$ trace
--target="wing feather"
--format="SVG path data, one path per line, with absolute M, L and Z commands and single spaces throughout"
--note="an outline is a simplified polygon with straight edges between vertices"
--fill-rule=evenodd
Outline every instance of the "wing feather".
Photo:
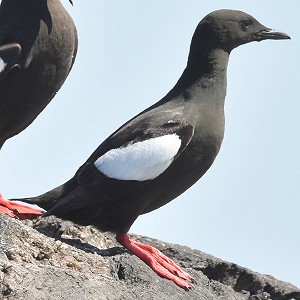
M 98 170 L 108 177 L 120 180 L 135 180 L 142 181 L 154 179 L 167 169 L 174 159 L 178 152 L 181 146 L 181 139 L 176 133 L 156 137 L 130 144 L 125 147 L 110 150 L 96 160 L 94 164 Z

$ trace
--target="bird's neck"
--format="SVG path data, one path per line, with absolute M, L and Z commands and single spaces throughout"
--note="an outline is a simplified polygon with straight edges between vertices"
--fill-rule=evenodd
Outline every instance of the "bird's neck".
M 185 70 L 180 79 L 184 81 L 189 84 L 191 84 L 196 81 L 203 78 L 208 78 L 224 76 L 226 74 L 228 63 L 229 57 L 229 53 L 221 49 L 210 49 L 212 50 L 206 49 L 208 50 L 201 51 L 194 53 L 189 56 L 187 66 Z M 202 53 L 198 55 L 199 52 Z
M 204 89 L 210 88 L 214 89 L 214 85 L 223 85 L 226 91 L 226 76 L 229 57 L 229 53 L 221 49 L 198 49 L 198 51 L 192 51 L 188 59 L 187 67 L 185 69 L 183 73 L 174 87 L 166 96 L 163 100 L 168 101 L 176 97 L 187 90 L 193 86 L 200 86 Z

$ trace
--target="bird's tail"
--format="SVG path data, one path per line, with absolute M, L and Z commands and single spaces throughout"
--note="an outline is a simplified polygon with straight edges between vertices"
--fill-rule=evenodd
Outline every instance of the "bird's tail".
M 72 179 L 60 186 L 59 186 L 48 192 L 39 196 L 35 197 L 16 199 L 9 199 L 12 201 L 21 201 L 30 204 L 35 204 L 46 210 L 42 216 L 45 217 L 51 215 L 83 225 L 100 224 L 103 228 L 101 219 L 106 220 L 103 216 L 103 203 L 98 197 L 97 193 L 83 185 L 78 184 L 77 178 L 73 177 Z
M 46 210 L 50 210 L 53 206 L 55 206 L 58 201 L 67 194 L 78 186 L 78 183 L 75 177 L 74 177 L 65 183 L 41 195 L 35 197 L 8 199 L 11 201 L 19 201 L 24 202 L 30 204 L 35 204 Z

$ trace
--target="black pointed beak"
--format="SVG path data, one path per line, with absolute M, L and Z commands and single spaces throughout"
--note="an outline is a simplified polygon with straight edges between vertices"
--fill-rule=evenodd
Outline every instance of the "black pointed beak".
M 286 39 L 291 39 L 289 35 L 283 32 L 276 30 L 267 28 L 257 33 L 258 37 L 262 40 L 269 39 L 277 40 Z
M 71 0 L 68 1 L 71 3 L 72 7 L 73 5 L 73 1 Z

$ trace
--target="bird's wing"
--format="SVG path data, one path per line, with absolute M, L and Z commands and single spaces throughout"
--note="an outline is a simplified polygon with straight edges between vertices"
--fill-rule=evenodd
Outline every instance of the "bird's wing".
M 148 126 L 136 126 L 137 130 L 121 130 L 104 142 L 103 146 L 98 148 L 98 156 L 96 151 L 86 164 L 90 165 L 88 168 L 83 167 L 82 171 L 79 176 L 81 180 L 90 176 L 85 170 L 91 170 L 91 165 L 94 164 L 92 168 L 103 175 L 108 178 L 125 181 L 130 180 L 140 181 L 151 180 L 155 178 L 165 171 L 170 165 L 184 150 L 189 143 L 194 133 L 194 128 L 184 120 L 174 120 L 155 126 L 148 124 Z M 107 148 L 107 144 L 109 144 L 108 150 L 103 153 L 103 148 Z
M 0 80 L 13 68 L 18 66 L 18 64 L 17 63 L 21 55 L 21 46 L 17 43 L 10 43 L 8 44 L 4 44 L 0 46 Z
M 99 147 L 81 168 L 77 172 L 68 193 L 65 192 L 61 193 L 61 188 L 57 191 L 49 193 L 50 199 L 45 201 L 41 198 L 42 207 L 49 209 L 44 216 L 53 214 L 60 217 L 69 219 L 82 224 L 92 224 L 90 220 L 96 218 L 98 223 L 105 222 L 105 216 L 99 217 L 99 213 L 102 209 L 103 203 L 116 201 L 114 196 L 116 184 L 118 184 L 118 191 L 131 192 L 133 193 L 166 170 L 171 163 L 182 153 L 189 143 L 193 136 L 194 132 L 194 128 L 185 121 L 173 121 L 155 126 L 149 124 L 146 126 L 135 123 L 134 129 L 126 125 L 119 130 L 105 141 Z M 52 195 L 64 195 L 59 199 L 55 199 L 52 203 Z M 99 226 L 103 231 L 106 225 Z M 81 213 L 74 213 L 79 210 Z

